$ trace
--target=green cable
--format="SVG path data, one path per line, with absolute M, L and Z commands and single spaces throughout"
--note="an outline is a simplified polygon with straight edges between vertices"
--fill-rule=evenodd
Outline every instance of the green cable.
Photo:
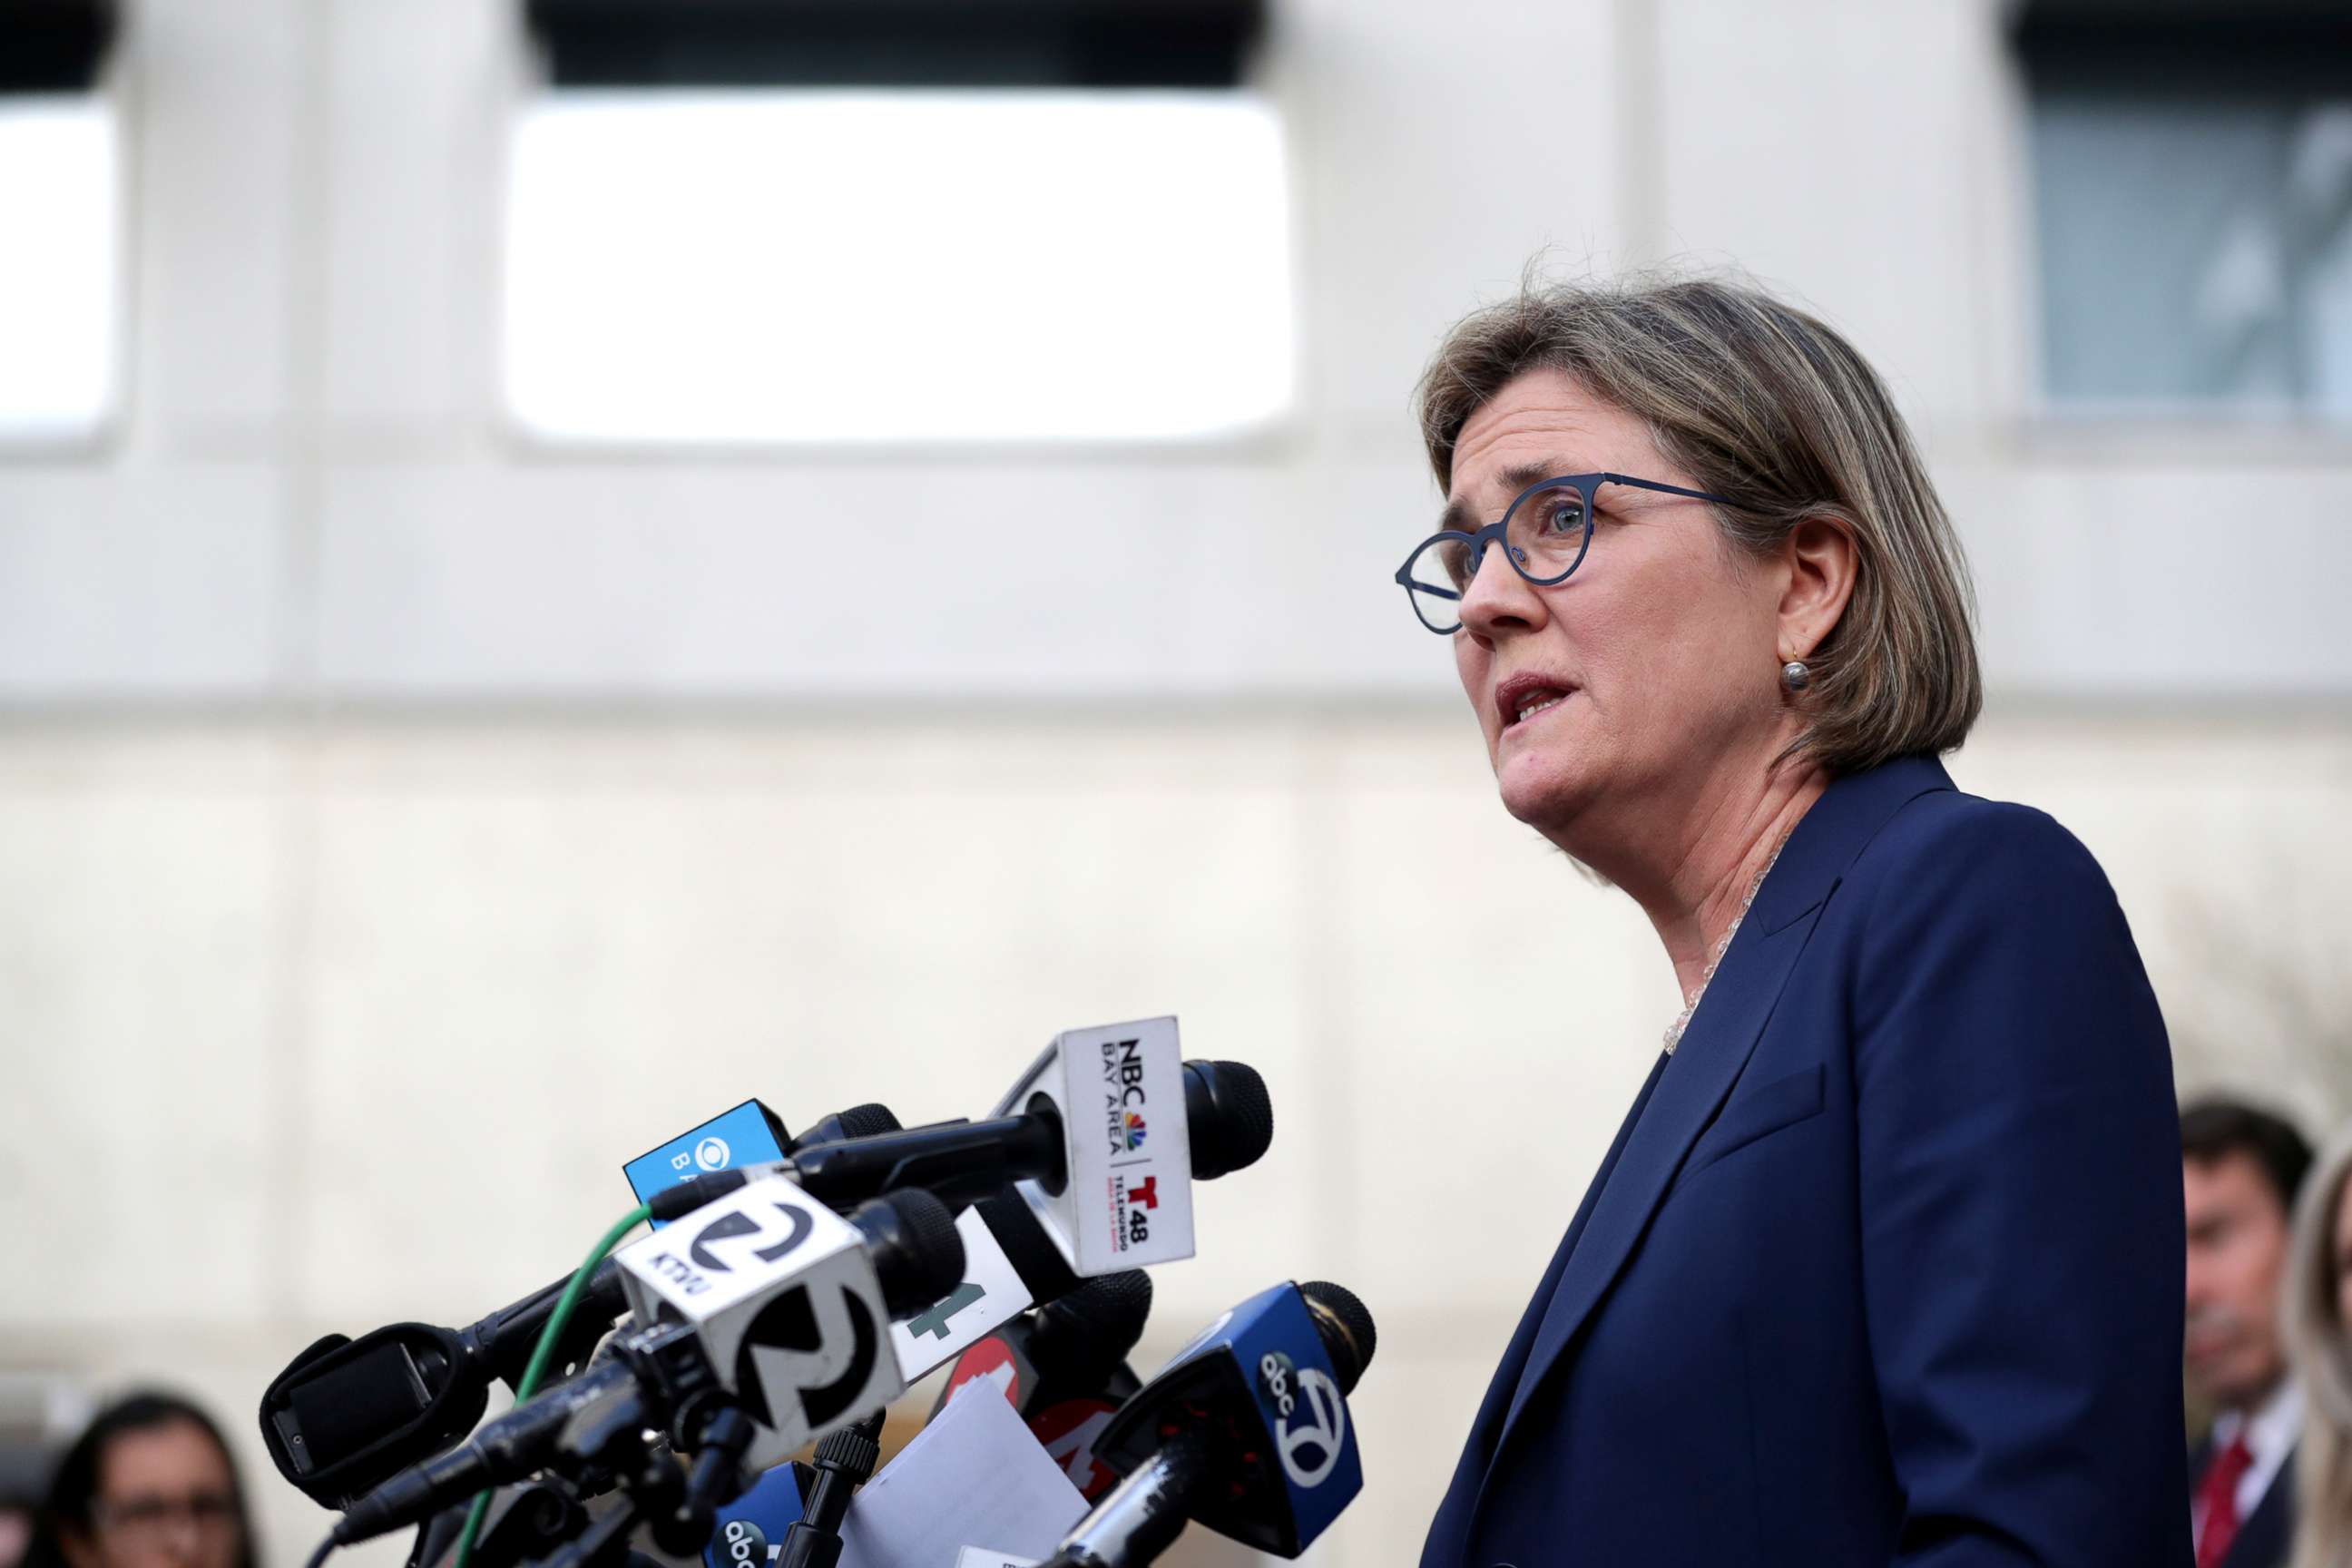
M 575 1272 L 543 1330 L 516 1391 L 515 1404 L 520 1406 L 535 1394 L 553 1358 L 554 1352 L 594 1271 L 627 1231 L 650 1218 L 650 1206 L 641 1204 L 610 1227 Z M 493 1489 L 486 1489 L 475 1497 L 459 1540 L 453 1568 L 469 1568 L 474 1544 L 491 1500 Z

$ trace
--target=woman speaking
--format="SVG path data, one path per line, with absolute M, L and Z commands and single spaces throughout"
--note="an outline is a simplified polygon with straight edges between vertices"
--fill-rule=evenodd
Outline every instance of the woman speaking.
M 1697 280 L 1637 288 L 1537 289 L 1468 317 L 1442 345 L 1419 392 L 1423 435 L 1446 511 L 1398 574 L 1423 625 L 1448 639 L 1507 811 L 1641 904 L 1664 946 L 1686 1002 L 1507 1346 L 1428 1537 L 1423 1565 L 1852 1564 L 2185 1566 L 2189 1559 L 2181 1397 L 2183 1235 L 2175 1107 L 2165 1028 L 2124 918 L 2097 863 L 2048 816 L 1958 793 L 1936 757 L 1961 743 L 1980 704 L 1966 570 L 1952 529 L 1884 385 L 1848 343 L 1817 321 L 1749 289 Z M 1520 931 L 1517 973 L 1573 950 L 1570 932 Z

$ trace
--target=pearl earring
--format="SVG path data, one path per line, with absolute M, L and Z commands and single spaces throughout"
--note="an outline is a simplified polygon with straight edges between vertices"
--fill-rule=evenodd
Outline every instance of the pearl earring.
M 1810 668 L 1802 661 L 1791 660 L 1783 666 L 1781 676 L 1785 687 L 1791 692 L 1802 691 L 1809 686 L 1811 679 Z

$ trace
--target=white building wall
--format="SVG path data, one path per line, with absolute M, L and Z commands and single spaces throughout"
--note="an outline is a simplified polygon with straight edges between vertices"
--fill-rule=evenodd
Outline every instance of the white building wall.
M 280 1562 L 309 1544 L 324 1518 L 270 1474 L 244 1422 L 269 1371 L 320 1333 L 410 1317 L 460 1321 L 556 1275 L 627 1201 L 619 1163 L 724 1106 L 757 1094 L 794 1120 L 876 1097 L 910 1121 L 982 1110 L 1041 1040 L 1059 1027 L 1176 1010 L 1191 1053 L 1249 1060 L 1268 1077 L 1279 1133 L 1263 1164 L 1201 1192 L 1201 1258 L 1158 1272 L 1154 1352 L 1274 1278 L 1337 1278 L 1378 1314 L 1382 1348 L 1357 1404 L 1373 1483 L 1324 1560 L 1385 1563 L 1430 1509 L 1490 1367 L 1675 1010 L 1671 979 L 1641 918 L 1497 811 L 1465 716 L 1408 707 L 1384 713 L 1291 708 L 1228 715 L 631 722 L 25 723 L 0 741 L 1 1026 L 16 1090 L 0 1102 L 16 1255 L 70 1262 L 72 1290 L 42 1268 L 0 1275 L 0 1363 L 195 1383 L 239 1424 Z M 1994 721 L 1953 763 L 1963 786 L 2044 804 L 2109 868 L 2179 1039 L 2183 1084 L 2252 1079 L 2315 1119 L 2352 1109 L 2344 932 L 2352 929 L 2352 736 L 2336 725 L 2046 716 Z

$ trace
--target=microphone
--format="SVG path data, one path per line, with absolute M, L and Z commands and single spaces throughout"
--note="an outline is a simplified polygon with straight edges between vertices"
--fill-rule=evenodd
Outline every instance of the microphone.
M 1192 1255 L 1191 1181 L 1226 1174 L 1260 1159 L 1271 1142 L 1274 1118 L 1262 1077 L 1241 1063 L 1181 1060 L 1172 1017 L 1064 1033 L 1007 1098 L 1024 1110 L 979 1122 L 960 1121 L 800 1150 L 773 1169 L 837 1205 L 889 1187 L 920 1185 L 961 1204 L 1013 1183 L 1076 1274 L 1088 1278 Z M 698 1194 L 724 1194 L 767 1171 L 740 1168 L 688 1179 L 682 1188 Z
M 771 1542 L 781 1542 L 784 1531 L 803 1517 L 804 1466 L 788 1462 L 760 1474 L 725 1508 L 701 1555 L 705 1568 L 771 1568 Z
M 1057 1108 L 1045 1101 L 1016 1114 L 976 1122 L 956 1122 L 799 1149 L 789 1160 L 790 1172 L 803 1187 L 832 1204 L 854 1202 L 879 1192 L 914 1185 L 950 1199 L 976 1200 L 1013 1182 L 1034 1180 L 1051 1194 L 1063 1192 L 1070 1173 L 1073 1132 Z M 1244 1167 L 1264 1155 L 1272 1139 L 1272 1112 L 1263 1079 L 1254 1069 L 1238 1063 L 1193 1061 L 1181 1064 L 1193 1175 L 1207 1180 Z
M 1377 1338 L 1370 1316 L 1354 1294 L 1328 1282 L 1276 1286 L 1231 1310 L 1202 1334 L 1119 1410 L 1098 1442 L 1098 1452 L 1125 1477 L 1067 1536 L 1045 1568 L 1139 1568 L 1164 1552 L 1191 1520 L 1260 1551 L 1294 1558 L 1317 1538 L 1360 1489 L 1361 1472 L 1345 1402 L 1370 1359 Z
M 1192 1256 L 1191 1180 L 1223 1175 L 1260 1159 L 1271 1141 L 1273 1116 L 1262 1078 L 1241 1063 L 1181 1062 L 1176 1019 L 1165 1016 L 1063 1032 L 1018 1079 L 989 1121 L 949 1122 L 878 1137 L 803 1148 L 772 1167 L 735 1169 L 685 1178 L 678 1191 L 681 1208 L 775 1170 L 837 1205 L 897 1185 L 925 1185 L 961 1204 L 1012 1182 L 1076 1274 L 1087 1278 Z
M 1128 1271 L 1090 1280 L 1073 1293 L 1024 1314 L 971 1345 L 958 1357 L 929 1417 L 935 1420 L 950 1401 L 973 1384 L 986 1384 L 1008 1400 L 1087 1502 L 1096 1501 L 1117 1482 L 1119 1474 L 1097 1458 L 1094 1445 L 1119 1406 L 1140 1386 L 1124 1361 L 1141 1335 L 1153 1296 L 1150 1279 L 1143 1271 Z
M 493 1380 L 517 1384 L 571 1277 L 567 1275 L 461 1329 L 414 1322 L 386 1325 L 355 1340 L 341 1334 L 325 1336 L 293 1358 L 264 1392 L 259 1426 L 266 1447 L 283 1478 L 322 1506 L 341 1509 L 410 1464 L 453 1446 L 480 1420 Z M 754 1157 L 762 1157 L 763 1137 L 786 1152 L 806 1141 L 869 1135 L 896 1129 L 896 1117 L 877 1103 L 858 1106 L 824 1117 L 798 1142 L 784 1139 L 781 1121 L 759 1101 L 749 1101 L 634 1163 L 628 1168 L 668 1169 L 674 1153 L 690 1154 L 724 1124 Z M 551 1365 L 556 1371 L 583 1363 L 626 1306 L 620 1270 L 609 1260 L 593 1272 Z M 667 1178 L 638 1191 L 663 1219 L 683 1197 Z
M 877 1318 L 920 1309 L 961 1274 L 961 1243 L 943 1204 L 918 1191 L 865 1204 L 845 1221 L 782 1181 L 759 1183 L 696 1224 L 646 1236 L 614 1256 L 644 1326 L 620 1337 L 610 1359 L 484 1426 L 451 1452 L 401 1471 L 354 1502 L 333 1530 L 337 1544 L 348 1544 L 415 1523 L 455 1500 L 547 1468 L 606 1468 L 672 1417 L 740 1405 L 758 1427 L 744 1458 L 761 1468 L 823 1430 L 831 1430 L 886 1404 L 901 1391 L 889 1358 L 882 1353 Z
M 439 1451 L 462 1437 L 482 1415 L 492 1380 L 517 1383 L 569 1279 L 568 1275 L 462 1329 L 412 1322 L 386 1325 L 354 1341 L 341 1334 L 325 1336 L 297 1355 L 263 1393 L 259 1420 L 265 1445 L 284 1478 L 325 1507 L 341 1507 L 421 1456 Z M 594 1271 L 551 1364 L 560 1369 L 583 1362 L 625 1306 L 620 1271 L 608 1261 Z
M 694 1205 L 681 1201 L 698 1180 L 716 1173 L 767 1168 L 807 1146 L 898 1131 L 898 1120 L 886 1106 L 870 1102 L 822 1117 L 797 1138 L 790 1136 L 780 1116 L 757 1099 L 744 1101 L 624 1164 L 623 1172 L 637 1199 L 655 1207 L 656 1226 Z
M 787 1147 L 787 1154 L 800 1148 L 878 1135 L 901 1131 L 901 1122 L 888 1108 L 877 1102 L 867 1102 L 819 1119 Z
M 1078 1276 L 1093 1277 L 1186 1258 L 1193 1254 L 1192 1179 L 1225 1173 L 1257 1160 L 1270 1142 L 1274 1122 L 1263 1081 L 1255 1071 L 1230 1063 L 1183 1063 L 1173 1016 L 1064 1032 L 1008 1093 L 1004 1103 L 1059 1112 L 1069 1131 L 1066 1179 L 1056 1190 L 1034 1178 L 1019 1183 L 1020 1194 Z

